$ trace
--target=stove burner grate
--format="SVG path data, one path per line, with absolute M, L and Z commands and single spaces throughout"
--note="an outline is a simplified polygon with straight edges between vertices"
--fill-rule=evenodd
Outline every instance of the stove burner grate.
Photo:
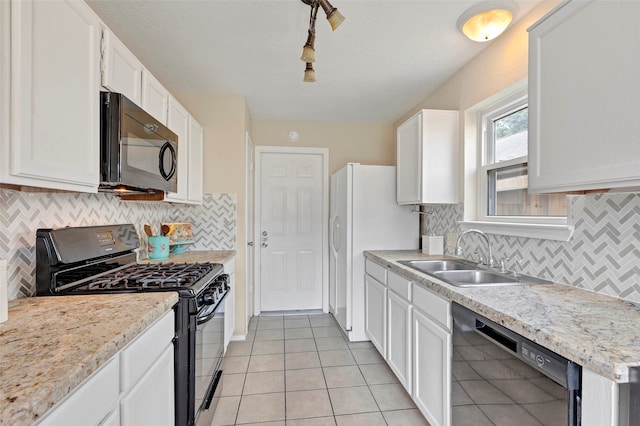
M 213 270 L 214 264 L 206 262 L 206 263 L 181 264 L 175 263 L 149 264 L 134 264 L 113 272 L 104 274 L 91 280 L 77 290 L 89 290 L 94 291 L 103 290 L 148 288 L 152 289 L 189 287 Z

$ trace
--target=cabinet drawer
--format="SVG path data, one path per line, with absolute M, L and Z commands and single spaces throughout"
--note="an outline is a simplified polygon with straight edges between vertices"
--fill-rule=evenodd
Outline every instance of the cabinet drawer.
M 387 283 L 387 269 L 384 267 L 370 260 L 366 260 L 365 266 L 365 270 L 367 274 L 368 274 L 380 282 L 386 285 Z
M 156 360 L 171 343 L 175 334 L 175 317 L 172 309 L 123 350 L 120 355 L 120 363 L 121 391 L 124 392 L 140 379 L 143 375 Z
M 412 281 L 409 280 L 389 270 L 388 275 L 388 285 L 389 289 L 394 291 L 398 295 L 408 301 L 411 301 L 411 287 Z
M 427 289 L 421 287 L 417 285 L 413 285 L 413 303 L 415 307 L 419 309 L 435 321 L 448 330 L 451 330 L 451 305 L 450 301 L 446 300 Z
M 91 375 L 86 381 L 70 393 L 69 397 L 64 400 L 50 411 L 41 421 L 36 423 L 41 426 L 48 425 L 54 426 L 59 425 L 94 425 L 100 423 L 111 415 L 119 395 L 118 382 L 118 360 L 117 355 L 96 372 Z

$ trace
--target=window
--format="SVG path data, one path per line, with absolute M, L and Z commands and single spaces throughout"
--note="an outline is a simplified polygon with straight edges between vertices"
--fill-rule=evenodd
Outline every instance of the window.
M 478 216 L 480 220 L 519 223 L 541 223 L 560 224 L 566 222 L 567 203 L 565 194 L 528 194 L 528 165 L 527 161 L 528 145 L 528 111 L 526 91 L 521 92 L 507 99 L 494 103 L 491 107 L 480 112 L 479 126 L 481 125 L 482 144 L 481 151 L 482 161 L 478 176 L 480 199 Z

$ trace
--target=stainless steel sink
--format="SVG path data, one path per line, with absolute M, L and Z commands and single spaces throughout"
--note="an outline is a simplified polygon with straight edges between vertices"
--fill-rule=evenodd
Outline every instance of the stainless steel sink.
M 553 282 L 535 277 L 522 274 L 514 275 L 510 273 L 502 273 L 491 270 L 480 268 L 474 263 L 464 260 L 412 260 L 398 262 L 418 271 L 441 280 L 458 287 L 495 286 L 518 285 L 551 284 Z
M 468 270 L 477 268 L 474 263 L 462 260 L 413 260 L 409 261 L 400 261 L 398 262 L 417 270 L 426 272 L 457 270 Z
M 433 273 L 433 275 L 447 282 L 460 286 L 493 285 L 501 285 L 519 283 L 518 279 L 513 277 L 484 270 L 458 270 L 454 271 L 437 271 Z

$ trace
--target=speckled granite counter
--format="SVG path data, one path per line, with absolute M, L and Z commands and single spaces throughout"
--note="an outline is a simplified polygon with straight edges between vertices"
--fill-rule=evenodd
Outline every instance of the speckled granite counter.
M 155 321 L 177 303 L 178 295 L 174 292 L 137 294 L 114 294 L 25 298 L 11 301 L 9 307 L 9 321 L 0 324 L 0 424 L 14 426 L 31 424 Z
M 396 262 L 402 260 L 442 258 L 444 256 L 428 256 L 416 251 L 365 251 L 366 257 L 410 278 L 416 283 L 429 289 L 476 312 L 581 365 L 598 374 L 620 383 L 629 382 L 629 367 L 640 366 L 640 307 L 634 303 L 561 284 L 464 288 L 453 286 Z
M 208 251 L 187 251 L 182 254 L 170 254 L 168 259 L 160 261 L 154 261 L 147 259 L 139 261 L 141 262 L 179 262 L 177 263 L 185 262 L 187 263 L 202 262 L 224 263 L 234 258 L 236 253 L 234 250 L 210 250 Z

